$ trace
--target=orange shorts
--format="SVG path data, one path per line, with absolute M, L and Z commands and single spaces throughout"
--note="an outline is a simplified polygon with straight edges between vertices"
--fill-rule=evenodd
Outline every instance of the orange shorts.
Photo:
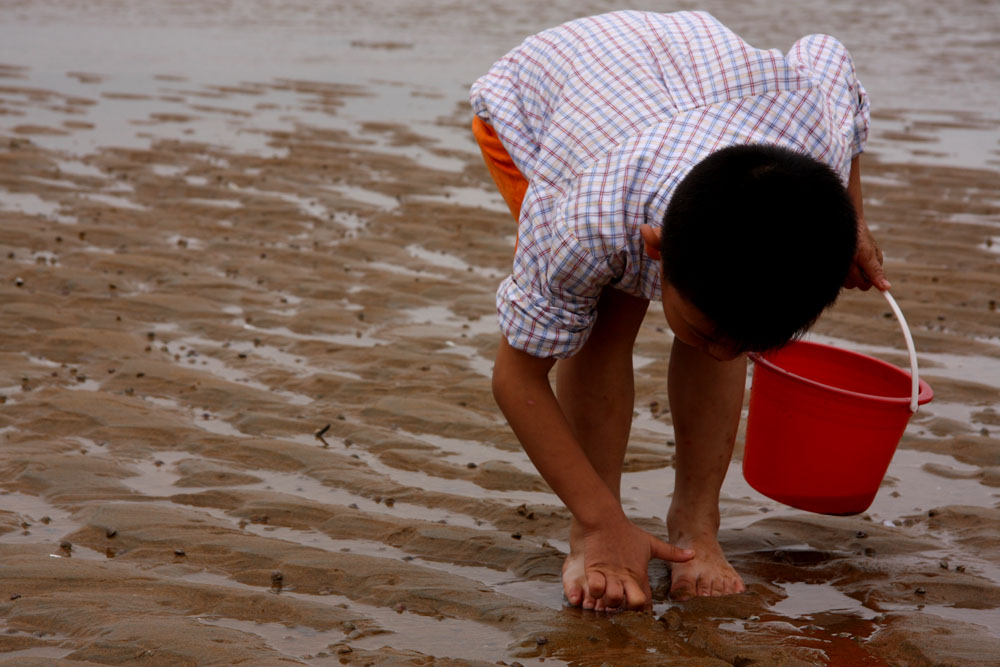
M 472 123 L 472 131 L 479 146 L 489 172 L 515 220 L 518 220 L 521 207 L 528 185 L 528 181 L 517 168 L 492 127 L 478 116 L 474 116 Z

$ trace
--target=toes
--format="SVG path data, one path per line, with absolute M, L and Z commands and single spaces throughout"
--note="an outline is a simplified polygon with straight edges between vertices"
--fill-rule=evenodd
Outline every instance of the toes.
M 699 578 L 695 586 L 697 595 L 700 596 L 712 596 L 712 579 L 701 577 L 703 578 Z
M 582 608 L 588 610 L 594 610 L 597 604 L 597 600 L 589 594 L 584 594 L 582 604 Z
M 670 598 L 680 601 L 688 600 L 696 595 L 695 581 L 687 578 L 674 578 L 671 586 L 670 593 Z
M 629 579 L 624 583 L 625 593 L 625 606 L 629 609 L 636 610 L 640 610 L 644 608 L 651 596 L 633 580 Z M 645 587 L 648 589 L 648 585 Z

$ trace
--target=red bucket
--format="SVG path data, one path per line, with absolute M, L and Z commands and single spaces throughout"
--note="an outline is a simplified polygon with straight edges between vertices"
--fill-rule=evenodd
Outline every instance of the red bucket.
M 772 499 L 799 509 L 825 514 L 846 515 L 864 512 L 872 503 L 907 424 L 917 405 L 931 401 L 934 392 L 916 373 L 916 357 L 905 321 L 889 295 L 884 293 L 900 319 L 911 353 L 911 374 L 872 357 L 818 343 L 796 341 L 774 352 L 750 355 L 755 364 L 750 397 L 743 467 L 744 477 L 753 488 Z

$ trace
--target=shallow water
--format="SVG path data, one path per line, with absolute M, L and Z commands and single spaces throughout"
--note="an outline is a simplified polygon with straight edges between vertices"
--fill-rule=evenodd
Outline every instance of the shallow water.
M 350 640 L 350 645 L 357 648 L 377 648 L 383 646 L 406 647 L 430 655 L 470 660 L 494 661 L 498 655 L 504 655 L 515 638 L 482 623 L 448 618 L 437 618 L 360 603 L 341 596 L 330 594 L 316 596 L 300 594 L 293 591 L 281 591 L 280 595 L 299 598 L 309 602 L 346 607 L 374 619 L 389 634 L 376 634 L 366 638 Z M 335 631 L 319 632 L 309 628 L 290 628 L 281 624 L 255 623 L 215 617 L 205 617 L 202 621 L 241 630 L 262 637 L 270 646 L 288 654 L 300 656 L 305 653 L 317 651 L 344 640 L 344 634 Z M 197 572 L 180 577 L 191 582 L 246 589 L 254 589 L 233 580 L 206 572 Z M 567 664 L 555 659 L 537 660 L 518 658 L 524 665 Z
M 94 127 L 36 138 L 48 145 L 82 155 L 104 145 L 146 146 L 157 137 L 175 137 L 179 128 L 187 138 L 225 145 L 238 152 L 274 155 L 261 129 L 289 130 L 299 123 L 341 127 L 356 135 L 364 121 L 403 122 L 442 144 L 469 148 L 468 139 L 455 143 L 456 132 L 435 127 L 436 118 L 452 113 L 471 81 L 526 35 L 577 16 L 618 8 L 609 2 L 514 3 L 502 21 L 482 21 L 493 6 L 437 0 L 416 6 L 397 0 L 377 4 L 261 0 L 236 7 L 220 2 L 199 3 L 198 9 L 146 1 L 130 3 L 128 11 L 109 1 L 88 3 L 87 10 L 66 1 L 46 0 L 0 6 L 0 62 L 25 68 L 23 85 L 62 92 L 43 114 L 33 108 L 31 123 L 60 128 L 65 118 L 59 107 L 74 95 L 90 101 L 74 114 Z M 989 4 L 967 0 L 875 4 L 854 0 L 838 3 L 835 11 L 819 0 L 797 3 L 792 11 L 782 5 L 780 24 L 767 19 L 775 12 L 774 0 L 756 0 L 737 4 L 710 0 L 676 4 L 676 9 L 706 8 L 756 46 L 786 48 L 804 33 L 829 32 L 849 46 L 877 110 L 894 110 L 877 118 L 870 149 L 884 159 L 979 166 L 998 162 L 1000 101 L 982 92 L 1000 84 L 1000 52 L 994 47 L 1000 20 Z M 329 81 L 357 86 L 361 93 L 340 107 L 325 105 L 322 97 L 278 85 L 286 79 Z M 393 146 L 390 141 L 377 148 L 411 156 L 437 169 L 459 169 L 462 163 L 417 146 Z M 878 134 L 912 130 L 919 132 L 920 142 L 885 141 Z M 0 122 L 2 130 L 26 122 L 16 116 Z M 155 122 L 155 113 L 175 113 L 175 122 Z M 241 87 L 219 88 L 234 81 L 249 82 Z M 128 94 L 97 96 L 97 89 Z M 83 70 L 96 78 L 67 75 Z M 7 99 L 16 108 L 24 95 Z M 267 24 L 268 30 L 247 29 Z
M 229 218 L 258 205 L 296 212 L 295 230 L 274 245 L 286 247 L 336 229 L 343 234 L 333 245 L 385 233 L 371 221 L 404 210 L 407 204 L 467 206 L 501 214 L 506 208 L 492 190 L 447 184 L 429 193 L 394 196 L 357 183 L 337 182 L 305 191 L 296 184 L 264 182 L 262 168 L 244 168 L 255 184 L 229 182 L 220 188 L 196 170 L 207 165 L 221 169 L 243 156 L 281 160 L 292 154 L 273 134 L 335 129 L 363 149 L 409 159 L 424 167 L 459 175 L 475 150 L 466 127 L 468 86 L 491 62 L 529 33 L 579 15 L 618 8 L 610 2 L 556 0 L 550 3 L 386 2 L 277 1 L 188 3 L 34 0 L 0 4 L 1 135 L 59 151 L 57 170 L 29 181 L 45 194 L 0 188 L 0 213 L 21 212 L 68 227 L 80 221 L 68 211 L 82 202 L 116 214 L 150 214 L 151 204 L 94 162 L 101 147 L 148 148 L 157 141 L 202 142 L 208 147 L 188 164 L 150 163 L 149 171 L 191 189 L 182 201 L 224 216 L 192 233 L 155 232 L 156 243 L 171 251 L 182 245 L 198 258 L 220 233 L 242 232 Z M 869 150 L 878 160 L 995 169 L 1000 159 L 1000 98 L 983 93 L 1000 87 L 1000 14 L 988 3 L 921 0 L 912 3 L 804 2 L 781 6 L 782 22 L 774 23 L 774 0 L 734 3 L 710 0 L 701 4 L 757 46 L 786 47 L 801 34 L 819 31 L 834 33 L 851 49 L 876 111 Z M 323 375 L 358 384 L 378 374 L 379 368 L 332 367 L 344 358 L 316 360 L 288 351 L 293 344 L 325 346 L 362 353 L 415 341 L 462 363 L 486 387 L 493 363 L 472 340 L 497 333 L 489 298 L 475 316 L 458 315 L 446 296 L 396 310 L 388 320 L 345 328 L 303 330 L 297 316 L 318 301 L 285 286 L 266 292 L 266 305 L 220 303 L 214 322 L 150 322 L 174 364 L 265 395 L 290 414 L 318 408 L 313 394 L 278 387 L 284 376 L 304 383 Z M 886 482 L 867 514 L 873 521 L 904 531 L 906 517 L 946 504 L 996 507 L 999 491 L 980 482 L 980 470 L 947 456 L 904 448 L 897 451 Z M 288 590 L 281 595 L 355 607 L 393 633 L 350 642 L 356 648 L 411 648 L 431 655 L 495 661 L 515 637 L 474 619 L 432 618 L 330 596 L 307 596 Z M 324 304 L 353 314 L 371 301 L 372 284 L 386 274 L 431 282 L 496 281 L 502 273 L 462 255 L 462 244 L 443 249 L 412 238 L 400 245 L 401 258 L 359 261 L 347 286 L 333 284 Z M 527 579 L 489 568 L 431 560 L 368 539 L 337 540 L 315 531 L 249 523 L 240 528 L 254 535 L 321 549 L 395 559 L 413 556 L 414 564 L 480 583 L 489 590 L 555 610 L 562 605 L 561 588 L 552 578 Z M 223 488 L 266 491 L 385 516 L 509 534 L 490 521 L 456 510 L 398 501 L 392 506 L 299 472 L 249 471 L 262 481 Z M 521 503 L 556 508 L 559 500 L 552 493 L 486 489 L 472 481 L 393 467 L 368 450 L 331 437 L 331 451 L 354 456 L 376 475 L 401 486 L 480 500 L 510 513 Z M 788 596 L 771 606 L 768 624 L 841 614 L 869 633 L 877 615 L 830 584 L 777 582 Z M 120 481 L 158 507 L 180 506 L 167 498 L 214 487 L 178 487 L 178 462 L 216 460 L 160 443 L 140 459 L 120 461 L 137 474 Z M 27 492 L 0 494 L 0 505 L 31 523 L 28 536 L 18 529 L 0 536 L 1 544 L 50 544 L 56 557 L 61 539 L 81 528 L 69 511 Z M 481 440 L 422 432 L 411 426 L 394 429 L 399 438 L 431 446 L 436 460 L 459 467 L 500 459 L 526 474 L 534 471 L 525 455 Z M 243 440 L 261 433 L 240 427 L 230 411 L 174 395 L 142 395 L 147 405 L 196 427 L 206 436 Z M 260 637 L 277 651 L 296 656 L 325 650 L 344 635 L 273 623 L 253 623 L 208 615 L 199 620 Z M 744 529 L 763 517 L 797 515 L 751 489 L 736 463 L 729 470 L 722 501 L 723 531 Z M 918 351 L 927 377 L 981 385 L 1000 393 L 1000 366 L 994 356 Z M 623 498 L 630 516 L 661 522 L 670 501 L 673 472 L 670 466 L 623 475 Z M 974 433 L 991 425 L 981 406 L 939 397 L 912 420 L 906 436 L 923 441 L 953 436 L 933 432 L 933 418 L 954 419 Z M 943 537 L 940 549 L 921 555 L 918 563 L 934 569 L 939 558 L 962 560 L 970 573 L 1000 585 L 1000 567 Z M 997 612 L 925 604 L 923 613 L 984 625 L 1000 637 Z M 645 444 L 673 438 L 672 426 L 642 406 L 633 425 Z M 815 339 L 871 354 L 899 357 L 903 346 L 876 346 L 821 335 Z M 941 217 L 953 225 L 993 228 L 998 221 L 981 213 L 959 211 Z M 66 384 L 64 388 L 110 398 L 110 377 Z M 34 398 L 15 384 L 0 388 L 7 407 L 21 409 Z M 185 575 L 186 581 L 243 587 L 232 579 L 205 571 Z M 372 129 L 371 121 L 397 125 L 420 136 L 407 141 Z M 20 267 L 59 260 L 58 253 L 40 250 L 17 258 Z M 70 651 L 50 646 L 3 655 L 59 658 Z M 118 250 L 94 241 L 82 248 L 111 262 Z M 312 448 L 321 445 L 310 433 L 274 436 Z M 223 511 L 184 507 L 236 526 L 241 522 Z M 76 545 L 71 556 L 102 561 L 106 554 Z M 79 444 L 92 456 L 114 457 L 90 439 Z M 148 282 L 134 282 L 125 296 L 155 291 Z M 872 184 L 896 188 L 908 181 L 885 176 Z M 258 306 L 268 314 L 267 325 L 247 320 Z M 979 243 L 994 257 L 1000 242 L 996 236 Z M 36 355 L 28 364 L 54 370 L 56 363 Z M 733 630 L 753 632 L 753 624 L 728 619 Z M 636 369 L 646 369 L 655 359 L 636 354 Z M 323 136 L 308 135 L 311 146 L 323 148 Z M 16 426 L 2 426 L 0 436 L 19 434 Z M 565 552 L 567 543 L 551 538 L 548 543 Z

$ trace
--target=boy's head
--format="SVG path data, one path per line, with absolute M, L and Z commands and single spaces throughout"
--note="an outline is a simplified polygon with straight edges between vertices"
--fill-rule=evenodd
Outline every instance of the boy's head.
M 852 264 L 857 242 L 857 219 L 853 205 L 836 172 L 809 156 L 776 146 L 742 145 L 719 150 L 696 165 L 675 189 L 664 218 L 660 241 L 664 281 L 664 308 L 668 317 L 679 307 L 689 310 L 701 335 L 723 343 L 733 353 L 777 348 L 805 331 L 836 298 Z

